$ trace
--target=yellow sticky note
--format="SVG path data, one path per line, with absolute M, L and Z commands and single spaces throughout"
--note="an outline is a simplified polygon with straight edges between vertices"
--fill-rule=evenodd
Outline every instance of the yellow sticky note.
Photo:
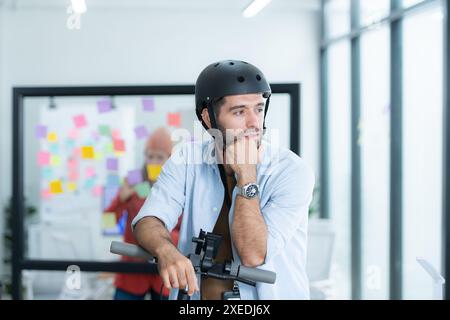
M 58 194 L 63 192 L 62 185 L 60 180 L 57 180 L 50 182 L 50 192 L 53 194 Z
M 163 166 L 159 165 L 148 164 L 147 167 L 147 171 L 148 179 L 155 182 L 160 174 L 162 167 Z
M 68 181 L 67 186 L 68 191 L 72 192 L 76 191 L 77 187 L 77 184 L 74 182 L 69 182 Z
M 61 158 L 58 156 L 52 155 L 51 158 L 50 162 L 52 166 L 57 166 L 61 165 Z
M 49 142 L 57 142 L 58 138 L 57 139 L 57 134 L 55 132 L 52 132 L 48 133 L 48 134 L 47 138 Z
M 85 159 L 94 159 L 95 151 L 94 153 L 94 148 L 91 146 L 83 146 L 81 152 L 82 150 L 82 158 Z
M 103 158 L 103 153 L 99 152 L 94 152 L 94 159 L 97 160 L 102 160 Z
M 116 224 L 116 218 L 115 214 L 110 212 L 107 212 L 102 215 L 102 228 L 105 229 L 110 229 L 115 228 Z

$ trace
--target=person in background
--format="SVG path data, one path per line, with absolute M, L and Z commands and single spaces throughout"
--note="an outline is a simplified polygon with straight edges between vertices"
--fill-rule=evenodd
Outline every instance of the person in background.
M 143 300 L 148 292 L 153 300 L 167 300 L 169 295 L 169 290 L 163 286 L 162 278 L 157 274 L 125 274 L 117 273 L 115 280 L 115 285 L 116 289 L 114 297 L 115 300 Z M 163 128 L 159 128 L 148 138 L 145 149 L 145 162 L 143 166 L 143 175 L 148 181 L 151 187 L 155 183 L 158 174 L 161 168 L 170 156 L 172 151 L 172 142 L 169 132 Z M 146 199 L 140 198 L 136 191 L 128 184 L 127 179 L 124 179 L 124 183 L 110 205 L 105 210 L 105 212 L 115 212 L 117 222 L 126 211 L 128 213 L 124 236 L 124 241 L 133 244 L 137 244 L 132 232 L 131 223 L 142 207 Z M 178 241 L 179 230 L 181 222 L 181 217 L 176 227 L 172 231 L 170 235 L 175 245 Z M 121 261 L 132 262 L 141 261 L 133 258 L 124 256 Z M 147 165 L 151 165 L 152 169 L 152 173 L 147 173 Z

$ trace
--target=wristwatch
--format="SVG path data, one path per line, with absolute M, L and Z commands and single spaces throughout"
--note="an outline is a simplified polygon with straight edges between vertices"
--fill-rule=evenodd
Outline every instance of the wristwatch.
M 253 183 L 249 183 L 241 187 L 237 186 L 237 190 L 238 190 L 237 194 L 247 199 L 253 199 L 259 196 L 259 187 L 257 184 Z

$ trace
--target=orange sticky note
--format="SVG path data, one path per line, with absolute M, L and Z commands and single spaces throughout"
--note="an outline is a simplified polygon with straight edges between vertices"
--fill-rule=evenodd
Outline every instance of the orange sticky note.
M 56 133 L 54 132 L 50 132 L 47 137 L 48 141 L 51 142 L 57 142 L 58 138 Z
M 168 125 L 171 126 L 179 127 L 180 125 L 180 114 L 178 113 L 168 113 L 168 119 L 167 117 L 168 123 Z
M 57 180 L 50 182 L 50 192 L 53 194 L 59 194 L 63 192 L 62 185 L 60 180 Z
M 160 174 L 162 167 L 163 166 L 159 165 L 148 164 L 147 167 L 147 171 L 148 179 L 155 182 Z
M 81 151 L 83 160 L 84 159 L 94 159 L 95 154 L 94 149 L 92 146 L 84 146 Z

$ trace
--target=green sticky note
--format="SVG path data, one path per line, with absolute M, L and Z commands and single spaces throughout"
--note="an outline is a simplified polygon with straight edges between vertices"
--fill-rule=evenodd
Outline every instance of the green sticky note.
M 103 150 L 105 154 L 110 154 L 114 152 L 113 143 L 111 142 L 109 143 L 108 143 L 105 145 Z
M 112 135 L 111 134 L 111 131 L 109 126 L 107 125 L 100 125 L 99 127 L 99 131 L 101 135 L 108 136 Z
M 146 198 L 150 193 L 150 187 L 148 182 L 143 182 L 134 186 L 134 188 L 140 198 Z

